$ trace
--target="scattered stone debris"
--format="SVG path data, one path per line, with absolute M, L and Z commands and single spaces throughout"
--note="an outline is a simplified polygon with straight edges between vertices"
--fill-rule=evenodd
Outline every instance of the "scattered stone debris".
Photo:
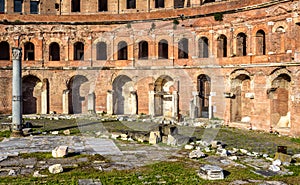
M 78 185 L 102 185 L 101 181 L 98 179 L 79 179 L 78 181 Z
M 208 180 L 220 180 L 224 179 L 224 175 L 223 170 L 221 167 L 212 165 L 203 165 L 205 166 L 201 166 L 199 170 L 198 175 L 202 178 Z
M 52 156 L 55 158 L 64 157 L 68 155 L 68 146 L 60 146 L 56 147 L 53 151 L 52 149 Z
M 64 130 L 63 133 L 65 135 L 70 135 L 71 133 L 69 129 L 68 130 Z
M 189 158 L 193 159 L 197 158 L 196 159 L 200 158 L 205 157 L 205 154 L 199 150 L 194 150 L 189 153 Z
M 59 131 L 52 131 L 51 134 L 54 135 L 58 135 L 59 133 Z
M 48 175 L 43 175 L 38 172 L 40 171 L 35 171 L 33 175 L 33 177 L 48 177 Z
M 48 168 L 50 173 L 53 174 L 62 173 L 63 172 L 63 168 L 61 164 L 55 164 L 51 166 L 48 167 L 50 168 Z

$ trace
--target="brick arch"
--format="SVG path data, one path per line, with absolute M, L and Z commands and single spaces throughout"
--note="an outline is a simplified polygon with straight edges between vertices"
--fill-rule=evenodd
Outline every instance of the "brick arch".
M 236 79 L 239 75 L 246 75 L 250 77 L 250 79 L 252 75 L 251 74 L 248 70 L 244 69 L 238 69 L 234 70 L 233 72 L 231 72 L 230 76 L 230 80 Z
M 15 47 L 15 43 L 13 38 L 8 38 L 3 36 L 1 37 L 0 38 L 0 42 L 4 41 L 7 42 L 8 42 L 8 43 L 10 47 L 10 48 Z
M 288 29 L 288 26 L 286 22 L 280 21 L 281 22 L 276 22 L 273 27 L 272 29 L 272 33 L 275 33 L 277 28 L 281 26 L 282 27 L 283 27 L 285 31 Z
M 290 71 L 285 68 L 278 68 L 274 70 L 269 74 L 269 82 L 272 83 L 279 75 L 286 74 L 292 79 L 292 75 Z
M 62 48 L 64 45 L 61 39 L 57 38 L 49 38 L 48 40 L 47 38 L 46 45 L 48 46 L 53 42 L 54 42 L 58 43 Z

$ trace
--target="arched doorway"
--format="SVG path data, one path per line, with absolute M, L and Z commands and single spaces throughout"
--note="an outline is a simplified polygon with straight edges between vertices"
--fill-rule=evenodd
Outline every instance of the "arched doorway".
M 291 78 L 289 75 L 285 74 L 281 74 L 273 80 L 271 85 L 271 89 L 269 91 L 269 96 L 271 103 L 271 109 L 270 113 L 271 127 L 278 127 L 276 128 L 285 127 L 290 127 L 290 121 L 289 100 L 289 90 L 290 86 Z
M 124 114 L 136 114 L 137 112 L 137 100 L 136 93 L 134 89 L 134 84 L 132 80 L 128 76 L 124 75 L 119 75 L 113 82 L 113 114 L 121 115 Z
M 251 99 L 248 96 L 246 99 L 246 94 L 250 92 L 250 83 L 251 81 L 249 76 L 245 74 L 241 74 L 234 78 L 231 82 L 231 91 L 234 95 L 231 99 L 231 121 L 234 122 L 241 122 L 243 118 L 248 117 L 251 111 L 252 105 Z
M 162 116 L 171 117 L 175 115 L 178 111 L 177 102 L 177 94 L 174 95 L 173 92 L 176 91 L 175 86 L 174 88 L 174 83 L 173 79 L 169 76 L 162 75 L 155 81 L 154 88 L 154 115 L 157 116 Z
M 85 76 L 80 75 L 76 75 L 71 78 L 68 84 L 68 113 L 71 114 L 78 114 L 83 113 L 88 111 L 86 110 L 85 110 L 87 99 L 87 98 L 89 91 L 83 87 L 83 83 L 84 84 L 89 81 L 88 80 Z
M 211 90 L 211 80 L 209 76 L 202 74 L 203 75 L 199 75 L 197 79 L 197 88 L 199 99 L 198 111 L 197 111 L 199 115 L 196 117 L 201 117 L 208 118 L 209 116 L 209 98 Z
M 22 78 L 22 86 L 23 106 L 23 114 L 45 114 L 49 113 L 49 83 L 47 79 L 44 79 L 42 82 L 38 77 L 31 75 L 29 75 Z

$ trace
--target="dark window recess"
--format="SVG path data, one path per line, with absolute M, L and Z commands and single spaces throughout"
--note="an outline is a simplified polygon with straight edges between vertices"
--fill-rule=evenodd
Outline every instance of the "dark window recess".
M 26 42 L 28 43 L 25 43 L 24 48 L 25 52 L 24 53 L 24 60 L 35 60 L 35 53 L 34 44 L 30 42 Z
M 136 0 L 127 0 L 127 9 L 135 9 L 136 7 Z
M 155 8 L 164 8 L 165 6 L 164 0 L 155 0 Z
M 60 61 L 60 47 L 58 43 L 54 42 L 55 43 L 51 43 L 49 49 L 49 61 Z
M 38 14 L 39 12 L 39 1 L 30 1 L 30 13 L 33 14 Z
M 81 42 L 76 42 L 74 45 L 74 60 L 84 60 L 84 44 Z
M 148 42 L 144 41 L 140 41 L 142 42 L 139 42 L 139 53 L 138 58 L 141 59 L 148 59 Z
M 108 4 L 107 0 L 98 0 L 98 11 L 100 12 L 104 11 L 108 11 Z
M 22 12 L 22 8 L 23 0 L 14 0 L 14 12 L 20 12 L 21 13 Z
M 158 55 L 159 59 L 168 59 L 168 42 L 165 40 L 161 40 L 158 45 Z
M 1 42 L 0 43 L 0 60 L 10 60 L 10 47 L 8 43 L 8 42 L 3 41 Z
M 74 12 L 80 12 L 80 0 L 72 0 L 71 11 Z
M 97 54 L 96 56 L 97 60 L 107 60 L 107 46 L 105 42 L 99 42 L 98 44 L 97 42 L 96 51 L 97 49 Z
M 125 41 L 121 41 L 118 45 L 118 60 L 126 60 L 128 59 L 127 48 L 127 43 Z
M 189 53 L 188 48 L 188 40 L 185 38 L 184 38 L 180 40 L 178 44 L 178 58 L 181 59 L 187 59 L 188 57 L 188 51 Z
M 5 0 L 0 0 L 0 13 L 4 13 L 5 11 Z

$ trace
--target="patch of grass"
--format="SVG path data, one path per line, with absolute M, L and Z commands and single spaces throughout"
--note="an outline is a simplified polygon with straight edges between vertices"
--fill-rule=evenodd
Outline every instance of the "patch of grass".
M 42 160 L 49 159 L 53 158 L 51 153 L 49 152 L 38 152 L 34 153 L 21 153 L 19 156 L 25 159 L 32 158 L 36 158 L 38 160 Z
M 4 130 L 6 131 L 1 131 L 0 134 L 0 138 L 2 137 L 5 138 L 3 137 L 8 138 L 9 138 L 11 134 L 11 131 L 9 130 Z
M 291 138 L 291 141 L 297 143 L 299 143 L 300 145 L 300 138 Z

